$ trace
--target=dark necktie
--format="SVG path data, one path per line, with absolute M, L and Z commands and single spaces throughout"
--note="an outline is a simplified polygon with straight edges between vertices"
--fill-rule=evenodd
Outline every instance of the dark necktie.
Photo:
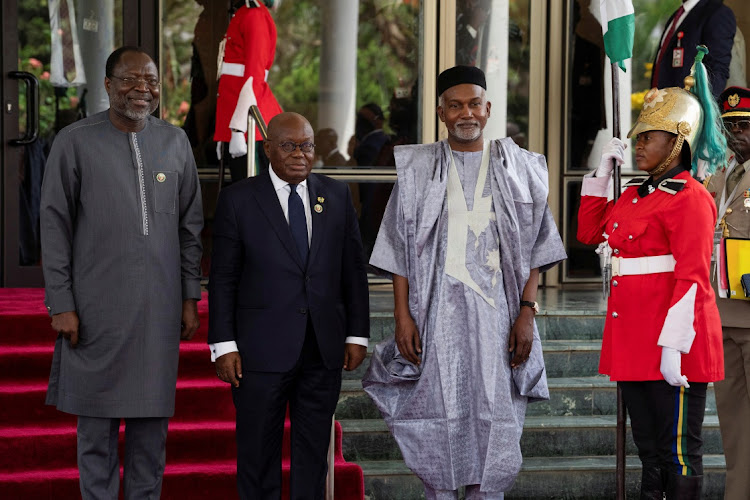
M 62 52 L 63 74 L 67 81 L 71 82 L 75 80 L 76 76 L 76 71 L 73 39 L 72 35 L 71 14 L 68 7 L 68 0 L 62 0 L 59 5 L 59 22 L 61 38 Z
M 308 254 L 308 238 L 307 225 L 304 207 L 302 200 L 298 193 L 296 192 L 297 184 L 289 184 L 290 192 L 288 203 L 288 209 L 289 223 L 292 235 L 297 247 L 303 263 L 306 263 Z
M 740 181 L 745 172 L 742 164 L 737 164 L 729 175 L 726 179 L 726 193 L 727 197 L 730 196 L 737 185 Z
M 653 78 L 652 79 L 652 87 L 660 87 L 658 79 L 660 66 L 661 62 L 664 57 L 671 40 L 676 30 L 678 23 L 684 12 L 684 7 L 681 5 L 677 10 L 675 14 L 670 28 L 666 35 L 660 48 L 656 64 L 652 69 Z

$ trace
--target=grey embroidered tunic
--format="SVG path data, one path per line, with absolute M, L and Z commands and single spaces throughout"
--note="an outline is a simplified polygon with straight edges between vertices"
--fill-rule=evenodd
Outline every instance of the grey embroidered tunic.
M 200 299 L 200 260 L 202 252 L 200 237 L 203 221 L 200 188 L 194 158 L 184 131 L 149 115 L 145 128 L 137 133 L 126 133 L 114 128 L 106 111 L 67 126 L 57 136 L 48 159 L 42 189 L 41 224 L 45 301 L 52 314 L 76 310 L 80 321 L 78 347 L 57 336 L 46 402 L 65 412 L 94 417 L 167 417 L 173 415 L 183 299 Z
M 509 140 L 486 142 L 484 152 L 452 154 L 446 142 L 396 148 L 398 181 L 389 202 L 370 262 L 374 267 L 409 278 L 409 308 L 419 330 L 424 352 L 420 369 L 402 359 L 392 339 L 377 346 L 363 385 L 383 414 L 402 451 L 406 464 L 426 483 L 436 490 L 453 490 L 467 484 L 479 484 L 484 492 L 502 492 L 511 488 L 521 464 L 520 441 L 527 401 L 548 398 L 540 340 L 535 328 L 531 358 L 521 367 L 511 371 L 507 348 L 510 329 L 519 312 L 521 293 L 532 267 L 545 270 L 566 257 L 547 203 L 547 172 L 543 157 L 520 149 Z

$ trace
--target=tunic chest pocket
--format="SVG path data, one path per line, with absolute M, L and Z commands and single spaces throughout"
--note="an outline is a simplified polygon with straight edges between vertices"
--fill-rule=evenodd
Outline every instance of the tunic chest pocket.
M 177 186 L 178 175 L 176 171 L 158 171 L 153 173 L 154 197 L 154 206 L 155 212 L 162 213 L 174 214 L 176 210 Z
M 613 228 L 610 238 L 610 245 L 614 244 L 620 247 L 637 244 L 641 241 L 641 238 L 645 233 L 648 226 L 648 222 L 644 220 L 640 220 L 625 224 L 620 227 Z

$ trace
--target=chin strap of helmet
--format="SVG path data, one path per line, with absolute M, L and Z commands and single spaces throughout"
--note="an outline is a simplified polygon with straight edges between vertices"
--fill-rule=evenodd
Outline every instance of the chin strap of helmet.
M 681 134 L 678 134 L 676 139 L 675 144 L 672 150 L 665 160 L 656 168 L 648 171 L 649 175 L 655 179 L 665 171 L 669 166 L 675 158 L 677 158 L 681 151 L 685 138 L 685 136 Z

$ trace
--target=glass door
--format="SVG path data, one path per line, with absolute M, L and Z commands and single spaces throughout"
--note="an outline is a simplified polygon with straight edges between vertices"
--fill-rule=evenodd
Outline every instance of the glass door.
M 273 46 L 273 64 L 263 76 L 283 111 L 297 111 L 309 120 L 315 131 L 315 172 L 331 176 L 349 184 L 357 211 L 364 245 L 369 257 L 396 176 L 392 151 L 396 145 L 434 140 L 434 96 L 426 97 L 424 88 L 433 89 L 435 80 L 434 59 L 437 26 L 437 2 L 418 0 L 319 0 L 266 2 L 276 31 L 276 39 L 263 45 L 266 50 Z M 228 12 L 238 6 L 238 2 L 225 0 L 161 0 L 160 63 L 163 84 L 161 118 L 185 129 L 192 144 L 201 180 L 205 215 L 203 272 L 208 273 L 213 213 L 218 194 L 219 164 L 214 137 L 218 87 L 217 76 L 217 55 L 230 19 Z M 432 130 L 421 120 L 426 107 Z M 237 98 L 218 96 L 234 105 Z M 231 182 L 229 167 L 222 182 Z
M 39 215 L 40 193 L 46 157 L 56 133 L 65 126 L 81 118 L 108 109 L 109 101 L 103 85 L 106 59 L 112 50 L 125 42 L 138 43 L 138 21 L 125 23 L 124 0 L 3 0 L 0 13 L 3 31 L 0 39 L 2 71 L 2 171 L 2 267 L 0 283 L 4 287 L 42 286 Z

